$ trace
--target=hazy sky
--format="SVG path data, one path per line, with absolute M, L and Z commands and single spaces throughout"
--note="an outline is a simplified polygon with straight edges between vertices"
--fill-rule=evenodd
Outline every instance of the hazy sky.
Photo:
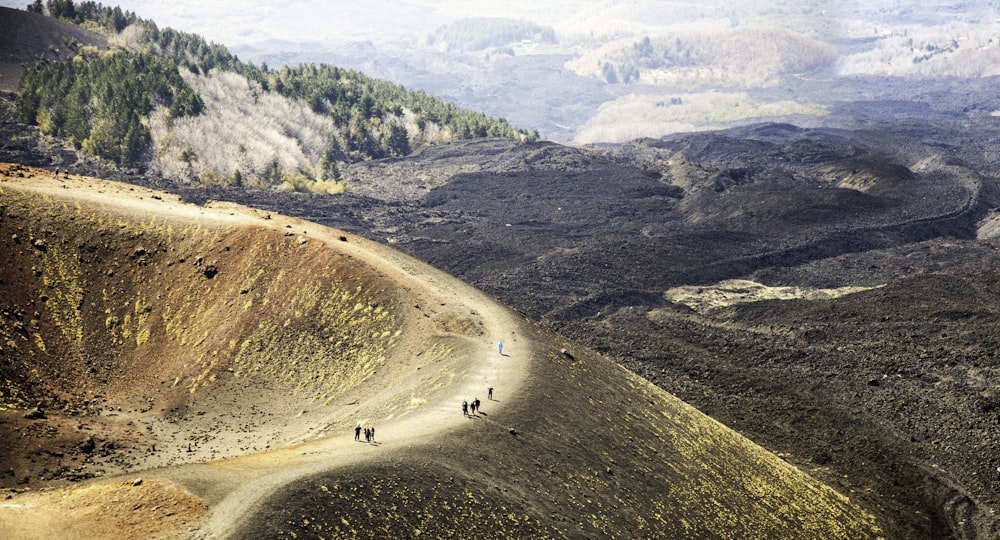
M 268 39 L 296 41 L 352 41 L 356 40 L 393 41 L 409 37 L 421 38 L 440 25 L 463 17 L 500 16 L 527 19 L 544 24 L 587 11 L 590 7 L 609 3 L 601 0 L 560 0 L 540 2 L 536 0 L 507 0 L 500 2 L 489 0 L 382 0 L 374 2 L 359 2 L 355 0 L 269 0 L 251 2 L 244 0 L 121 0 L 102 3 L 107 6 L 117 5 L 143 19 L 152 20 L 161 28 L 168 27 L 200 35 L 209 41 L 219 43 L 231 48 Z M 0 6 L 24 9 L 31 0 L 0 0 Z

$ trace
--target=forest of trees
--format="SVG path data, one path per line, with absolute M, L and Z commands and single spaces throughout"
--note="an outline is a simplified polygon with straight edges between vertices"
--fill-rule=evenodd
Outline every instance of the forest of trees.
M 21 82 L 17 102 L 19 121 L 38 125 L 41 133 L 63 138 L 94 155 L 125 165 L 138 165 L 151 141 L 151 135 L 143 120 L 157 104 L 168 107 L 173 117 L 200 114 L 202 106 L 201 100 L 183 81 L 174 62 L 148 53 L 120 50 L 101 52 L 95 50 L 88 54 L 82 54 L 70 62 L 40 62 L 26 72 Z
M 107 32 L 120 32 L 129 25 L 137 21 L 137 17 L 132 12 L 124 12 L 117 6 L 113 7 L 105 7 L 98 3 L 88 1 L 76 4 L 71 0 L 48 0 L 43 4 L 41 0 L 36 0 L 27 6 L 28 11 L 50 16 L 83 26 L 95 25 Z
M 66 138 L 78 147 L 122 165 L 137 165 L 147 158 L 151 140 L 147 118 L 156 106 L 169 107 L 169 118 L 199 115 L 205 107 L 201 97 L 184 82 L 181 69 L 202 77 L 219 70 L 238 74 L 259 90 L 304 102 L 316 113 L 329 117 L 334 128 L 321 152 L 320 162 L 295 173 L 339 179 L 339 163 L 406 155 L 416 146 L 453 138 L 502 137 L 537 141 L 539 134 L 512 127 L 506 120 L 463 109 L 427 93 L 369 77 L 358 72 L 325 65 L 302 65 L 275 70 L 241 61 L 222 45 L 209 43 L 197 35 L 159 27 L 153 22 L 137 18 L 134 14 L 92 2 L 75 3 L 71 0 L 36 0 L 27 9 L 111 35 L 125 31 L 138 38 L 138 50 L 98 51 L 83 47 L 72 61 L 64 63 L 41 59 L 23 75 L 18 104 L 20 121 L 38 125 L 43 133 Z
M 315 112 L 329 115 L 340 131 L 337 160 L 349 161 L 405 155 L 411 152 L 410 140 L 401 120 L 406 110 L 413 115 L 420 134 L 415 139 L 425 142 L 432 142 L 421 136 L 429 124 L 446 128 L 457 138 L 497 137 L 538 140 L 537 132 L 530 133 L 513 127 L 503 118 L 489 118 L 482 114 L 455 106 L 425 92 L 406 90 L 403 86 L 368 77 L 356 71 L 343 69 L 327 65 L 301 65 L 270 72 L 267 81 L 268 86 L 282 95 L 307 102 Z

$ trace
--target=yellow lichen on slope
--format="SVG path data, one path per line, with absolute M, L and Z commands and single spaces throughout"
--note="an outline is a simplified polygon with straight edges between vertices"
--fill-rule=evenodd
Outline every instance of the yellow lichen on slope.
M 46 244 L 44 250 L 34 250 L 38 261 L 34 268 L 41 273 L 44 290 L 39 293 L 44 298 L 54 320 L 68 342 L 78 346 L 83 342 L 83 325 L 81 309 L 86 285 L 81 270 L 78 256 L 74 253 L 66 253 L 56 242 Z
M 385 360 L 398 335 L 398 323 L 394 314 L 378 304 L 382 291 L 368 291 L 359 286 L 344 282 L 331 271 L 304 281 L 298 276 L 290 276 L 291 283 L 284 283 L 295 291 L 279 306 L 271 305 L 275 315 L 259 326 L 242 342 L 234 360 L 237 376 L 271 376 L 299 392 L 304 392 L 315 397 L 326 398 L 366 381 Z M 280 273 L 277 279 L 284 281 L 284 275 Z M 267 284 L 270 291 L 274 284 Z

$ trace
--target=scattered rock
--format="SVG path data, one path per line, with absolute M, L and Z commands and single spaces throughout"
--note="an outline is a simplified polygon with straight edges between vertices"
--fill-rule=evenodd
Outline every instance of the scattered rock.
M 24 416 L 24 418 L 33 420 L 38 419 L 46 419 L 46 414 L 41 408 L 37 407 L 27 411 Z
M 95 450 L 96 446 L 96 442 L 93 437 L 89 437 L 80 444 L 80 451 L 86 454 L 91 454 Z
M 825 452 L 820 452 L 812 458 L 812 462 L 818 465 L 826 465 L 828 464 L 833 460 L 829 453 Z

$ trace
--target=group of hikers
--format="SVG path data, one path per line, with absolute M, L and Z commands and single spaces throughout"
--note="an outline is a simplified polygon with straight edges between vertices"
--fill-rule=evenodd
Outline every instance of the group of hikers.
M 467 417 L 471 416 L 475 416 L 480 405 L 480 401 L 477 397 L 471 402 L 463 400 L 461 406 L 463 415 Z
M 472 416 L 476 416 L 479 411 L 480 413 L 480 401 L 477 397 L 470 402 L 463 399 L 461 406 L 463 415 L 467 417 Z M 493 388 L 491 384 L 487 390 L 488 400 L 493 401 Z
M 374 426 L 364 426 L 364 428 L 360 422 L 355 426 L 355 440 L 360 442 L 360 437 L 363 428 L 365 438 L 365 442 L 371 444 L 375 443 L 375 430 Z
M 360 437 L 363 430 L 366 442 L 370 444 L 375 444 L 375 430 L 373 426 L 363 426 L 360 421 L 355 427 L 355 440 L 360 442 Z M 464 399 L 461 404 L 462 412 L 465 417 L 475 417 L 480 411 L 480 401 L 477 396 L 470 402 Z M 488 400 L 493 401 L 493 387 L 491 384 L 487 390 Z M 498 342 L 498 353 L 503 356 L 503 342 Z

